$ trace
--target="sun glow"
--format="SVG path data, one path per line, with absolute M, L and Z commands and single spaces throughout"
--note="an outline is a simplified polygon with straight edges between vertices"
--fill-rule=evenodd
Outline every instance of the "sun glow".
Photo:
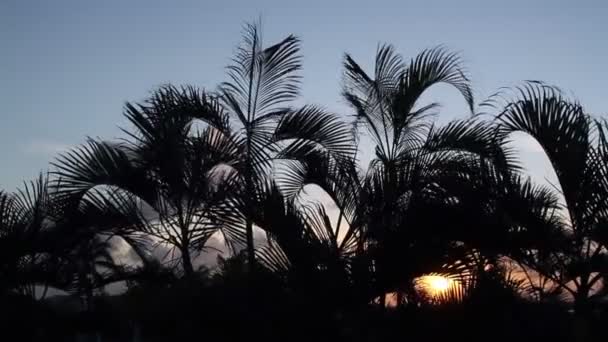
M 416 288 L 424 294 L 432 299 L 433 298 L 437 299 L 445 296 L 450 289 L 454 286 L 454 281 L 449 278 L 442 275 L 436 274 L 432 274 L 430 275 L 426 275 L 418 278 L 416 282 Z
M 428 282 L 431 289 L 436 292 L 441 292 L 447 290 L 449 287 L 450 281 L 448 278 L 441 276 L 428 276 L 427 282 Z
M 401 297 L 398 292 L 387 292 L 384 296 L 380 296 L 374 299 L 373 303 L 393 308 L 398 306 L 401 303 L 413 300 L 416 302 L 434 305 L 439 305 L 447 303 L 457 303 L 462 301 L 464 288 L 460 279 L 436 273 L 432 273 L 417 277 L 414 281 L 414 287 L 416 294 L 408 298 L 408 293 L 401 293 Z

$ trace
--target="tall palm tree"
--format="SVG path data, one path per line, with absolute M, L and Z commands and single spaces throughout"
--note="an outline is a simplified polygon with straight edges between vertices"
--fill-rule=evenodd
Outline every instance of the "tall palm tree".
M 595 121 L 585 111 L 582 105 L 565 97 L 558 89 L 536 82 L 530 82 L 515 90 L 516 95 L 512 97 L 503 96 L 504 103 L 496 117 L 500 138 L 506 140 L 512 132 L 523 132 L 535 139 L 543 149 L 550 162 L 557 177 L 554 191 L 560 198 L 561 215 L 555 223 L 555 230 L 561 232 L 555 239 L 550 239 L 545 235 L 537 235 L 543 247 L 525 249 L 519 259 L 525 264 L 556 283 L 573 297 L 575 310 L 583 314 L 589 313 L 594 301 L 605 295 L 604 291 L 593 292 L 605 281 L 608 258 L 606 235 L 608 218 L 608 159 L 605 123 Z
M 356 267 L 358 274 L 369 280 L 370 270 L 375 276 L 375 296 L 394 290 L 398 286 L 413 292 L 413 278 L 444 264 L 446 251 L 453 243 L 465 237 L 453 234 L 449 229 L 450 222 L 435 220 L 437 210 L 441 210 L 451 198 L 444 194 L 443 182 L 449 180 L 448 176 L 459 171 L 474 172 L 479 166 L 479 159 L 508 171 L 514 167 L 511 153 L 496 142 L 493 126 L 476 118 L 455 121 L 443 127 L 436 127 L 430 122 L 431 111 L 438 104 L 420 105 L 418 100 L 427 89 L 438 83 L 447 83 L 459 90 L 473 111 L 473 99 L 468 80 L 463 71 L 458 57 L 439 48 L 424 51 L 406 66 L 390 46 L 381 46 L 376 55 L 375 74 L 372 78 L 347 54 L 345 61 L 345 81 L 344 96 L 355 110 L 355 131 L 365 127 L 375 146 L 375 157 L 364 172 L 358 172 L 354 158 L 334 160 L 321 153 L 310 153 L 299 161 L 303 164 L 276 174 L 276 181 L 286 194 L 295 198 L 307 184 L 318 184 L 332 198 L 339 210 L 336 231 L 343 243 L 357 245 L 358 255 L 367 254 L 371 259 L 367 267 L 360 265 Z
M 131 137 L 119 143 L 91 140 L 86 144 L 63 155 L 55 162 L 58 194 L 76 203 L 84 199 L 101 198 L 104 204 L 122 210 L 130 208 L 139 213 L 139 223 L 125 228 L 133 234 L 143 233 L 178 250 L 183 271 L 186 276 L 193 276 L 192 254 L 202 250 L 208 240 L 220 227 L 214 216 L 213 209 L 225 200 L 230 185 L 231 174 L 217 165 L 231 166 L 238 162 L 235 158 L 235 146 L 226 137 L 230 135 L 230 127 L 217 102 L 207 94 L 193 87 L 178 88 L 168 85 L 154 91 L 148 100 L 140 104 L 126 104 L 125 116 L 134 127 L 133 131 L 124 131 Z M 200 129 L 193 128 L 196 119 L 207 125 Z
M 295 73 L 300 69 L 299 40 L 292 36 L 264 49 L 257 25 L 246 25 L 244 40 L 227 71 L 231 81 L 221 84 L 218 97 L 209 95 L 192 87 L 177 88 L 172 86 L 162 87 L 144 104 L 126 106 L 126 116 L 137 130 L 128 133 L 132 139 L 121 144 L 116 144 L 91 140 L 88 144 L 66 155 L 57 162 L 57 175 L 61 180 L 61 193 L 82 198 L 92 189 L 101 185 L 109 187 L 107 192 L 120 191 L 121 196 L 136 201 L 147 214 L 150 223 L 144 231 L 178 248 L 181 252 L 182 264 L 186 273 L 193 273 L 189 249 L 200 249 L 214 232 L 221 228 L 229 243 L 237 245 L 245 240 L 250 265 L 255 261 L 252 217 L 259 195 L 265 191 L 264 185 L 272 170 L 272 161 L 278 159 L 296 159 L 318 150 L 328 151 L 336 160 L 342 156 L 352 154 L 353 148 L 350 132 L 335 116 L 325 113 L 321 108 L 310 106 L 293 109 L 285 106 L 287 102 L 295 98 L 298 92 L 299 76 Z M 194 119 L 206 123 L 206 128 L 195 136 L 191 134 Z M 235 131 L 230 125 L 228 114 L 232 116 L 239 127 Z M 245 232 L 245 239 L 241 239 L 241 231 Z
M 406 65 L 391 46 L 381 46 L 377 51 L 373 76 L 368 75 L 348 54 L 345 58 L 345 79 L 344 96 L 356 113 L 356 128 L 364 127 L 375 146 L 375 156 L 370 163 L 361 181 L 360 205 L 361 211 L 357 223 L 368 241 L 368 248 L 373 256 L 380 286 L 385 292 L 398 284 L 411 292 L 412 279 L 425 271 L 421 267 L 428 268 L 440 263 L 450 241 L 442 238 L 441 233 L 426 222 L 433 216 L 429 203 L 434 189 L 441 186 L 441 177 L 449 170 L 468 161 L 483 158 L 508 166 L 510 157 L 494 143 L 491 127 L 475 118 L 452 122 L 445 127 L 437 128 L 430 122 L 431 112 L 438 104 L 420 104 L 419 98 L 433 85 L 443 83 L 453 86 L 461 93 L 471 111 L 474 105 L 472 91 L 458 56 L 441 48 L 425 50 Z
M 315 106 L 305 106 L 298 108 L 289 108 L 288 103 L 296 98 L 299 92 L 300 77 L 297 72 L 301 69 L 300 40 L 291 34 L 279 42 L 265 48 L 258 24 L 247 24 L 244 29 L 243 40 L 228 70 L 230 81 L 222 83 L 219 89 L 220 97 L 226 109 L 235 120 L 240 129 L 234 140 L 241 152 L 237 171 L 244 187 L 236 204 L 241 217 L 236 219 L 233 224 L 244 221 L 248 262 L 252 266 L 255 261 L 255 255 L 253 218 L 257 209 L 260 196 L 267 191 L 268 177 L 276 160 L 299 160 L 316 151 L 325 151 L 334 159 L 348 158 L 354 150 L 350 132 L 344 124 L 336 117 Z

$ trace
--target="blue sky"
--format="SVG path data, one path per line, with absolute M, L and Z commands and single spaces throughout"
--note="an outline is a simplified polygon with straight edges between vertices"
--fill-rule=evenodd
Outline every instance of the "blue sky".
M 500 87 L 514 85 L 525 79 L 540 79 L 559 86 L 575 95 L 590 112 L 598 115 L 608 112 L 606 85 L 608 78 L 608 3 L 604 0 L 570 1 L 484 1 L 480 0 L 440 1 L 278 1 L 171 1 L 1 0 L 0 5 L 0 105 L 0 189 L 12 190 L 24 180 L 32 178 L 41 170 L 46 170 L 57 152 L 83 142 L 86 136 L 110 138 L 122 136 L 118 126 L 125 125 L 121 112 L 124 102 L 141 100 L 157 85 L 168 82 L 178 84 L 189 83 L 212 89 L 224 78 L 224 68 L 240 38 L 241 24 L 262 15 L 264 25 L 264 40 L 271 42 L 289 33 L 297 34 L 303 39 L 304 67 L 303 99 L 345 115 L 350 114 L 339 95 L 342 55 L 348 52 L 364 65 L 370 65 L 378 42 L 391 42 L 408 58 L 424 48 L 442 44 L 462 54 L 471 75 L 478 99 L 482 99 Z M 465 106 L 454 91 L 446 87 L 436 87 L 426 97 L 442 102 L 441 121 L 466 116 Z M 537 177 L 546 176 L 546 166 L 533 144 L 523 142 L 524 158 Z

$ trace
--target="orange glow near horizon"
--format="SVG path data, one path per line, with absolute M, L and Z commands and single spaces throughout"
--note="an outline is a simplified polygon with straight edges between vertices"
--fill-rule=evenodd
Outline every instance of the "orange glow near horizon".
M 456 303 L 462 301 L 463 291 L 462 283 L 458 279 L 448 276 L 436 273 L 432 273 L 417 277 L 414 281 L 415 290 L 420 297 L 420 299 L 428 304 L 437 305 L 448 303 Z M 385 296 L 380 296 L 374 299 L 373 303 L 379 304 L 388 307 L 393 308 L 399 305 L 398 300 L 399 296 L 398 292 L 387 292 Z M 400 298 L 407 301 L 407 298 Z
M 445 297 L 450 289 L 455 286 L 455 281 L 445 276 L 438 274 L 432 274 L 419 277 L 416 282 L 416 287 L 432 300 L 435 301 Z

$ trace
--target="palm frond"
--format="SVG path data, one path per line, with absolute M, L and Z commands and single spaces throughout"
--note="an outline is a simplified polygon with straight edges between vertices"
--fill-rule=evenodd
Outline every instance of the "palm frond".
M 230 129 L 228 118 L 217 98 L 193 86 L 183 86 L 179 87 L 169 84 L 156 88 L 144 102 L 135 104 L 125 103 L 125 117 L 136 128 L 135 133 L 125 129 L 122 130 L 143 145 L 158 141 L 177 132 L 187 135 L 194 120 L 199 120 L 218 130 L 225 132 Z
M 283 140 L 294 140 L 284 149 L 283 154 L 289 154 L 291 151 L 303 148 L 309 149 L 304 145 L 310 145 L 317 146 L 331 153 L 337 159 L 353 157 L 355 151 L 354 140 L 346 124 L 336 116 L 325 112 L 320 108 L 313 106 L 305 106 L 297 110 L 288 113 L 281 118 L 277 126 L 272 141 L 277 142 Z
M 399 96 L 393 103 L 393 111 L 397 113 L 409 113 L 414 108 L 419 97 L 428 89 L 434 85 L 441 83 L 446 83 L 456 88 L 464 98 L 471 112 L 474 110 L 474 99 L 469 79 L 463 66 L 459 55 L 448 51 L 442 47 L 437 47 L 425 50 L 419 54 L 412 60 L 405 70 L 405 74 L 401 81 L 398 91 Z
M 356 112 L 357 123 L 362 123 L 368 128 L 377 149 L 377 156 L 382 160 L 392 160 L 398 155 L 402 155 L 420 147 L 429 127 L 427 120 L 431 110 L 437 107 L 437 102 L 428 105 L 418 106 L 418 101 L 425 91 L 437 83 L 446 83 L 453 86 L 462 94 L 470 108 L 473 112 L 473 97 L 468 78 L 465 74 L 460 58 L 457 54 L 447 52 L 440 47 L 423 51 L 405 67 L 400 56 L 396 54 L 391 46 L 382 46 L 377 52 L 375 64 L 376 65 L 374 78 L 370 77 L 348 54 L 345 58 L 344 88 L 343 95 Z
M 292 35 L 269 47 L 264 48 L 261 33 L 258 24 L 246 24 L 243 33 L 243 42 L 237 49 L 236 55 L 233 59 L 233 64 L 228 67 L 228 75 L 232 81 L 222 83 L 220 89 L 226 106 L 235 112 L 245 127 L 257 117 L 271 113 L 279 106 L 294 99 L 298 94 L 300 77 L 296 74 L 301 68 L 300 43 L 299 39 Z
M 374 141 L 380 148 L 384 154 L 388 153 L 389 143 L 387 134 L 392 128 L 394 123 L 387 106 L 395 92 L 403 75 L 404 69 L 401 56 L 398 55 L 390 45 L 382 45 L 377 49 L 375 61 L 375 74 L 372 78 L 360 67 L 350 55 L 346 54 L 344 62 L 343 95 L 347 101 L 356 112 L 356 123 L 363 123 L 368 129 Z
M 287 272 L 291 266 L 291 264 L 289 260 L 283 251 L 277 243 L 270 243 L 256 250 L 256 256 L 262 266 L 273 272 L 277 274 L 283 274 Z
M 20 220 L 27 222 L 27 226 L 22 227 L 28 230 L 21 232 L 27 235 L 35 235 L 52 224 L 52 198 L 49 189 L 49 178 L 41 173 L 38 178 L 29 182 L 25 182 L 23 187 L 17 190 L 13 198 L 17 209 L 20 214 Z
M 445 83 L 454 87 L 461 93 L 470 109 L 473 113 L 474 101 L 473 94 L 468 77 L 465 72 L 458 54 L 446 51 L 442 46 L 425 50 L 412 60 L 405 70 L 398 86 L 390 101 L 389 107 L 393 121 L 392 125 L 395 139 L 399 142 L 412 140 L 411 136 L 425 130 L 424 120 L 429 116 L 430 110 L 437 107 L 438 103 L 431 103 L 430 105 L 418 106 L 418 100 L 428 89 L 437 84 Z
M 372 98 L 379 100 L 385 96 L 391 94 L 396 90 L 403 75 L 404 65 L 401 56 L 395 52 L 394 47 L 390 45 L 380 45 L 376 51 L 375 62 L 375 66 L 373 79 L 360 67 L 350 55 L 346 54 L 344 63 L 345 71 L 344 76 L 345 88 L 361 97 Z
M 307 151 L 303 148 L 296 151 L 283 151 L 282 157 L 286 159 L 275 169 L 273 174 L 275 183 L 287 199 L 292 200 L 296 199 L 306 185 L 313 184 L 318 186 L 328 194 L 341 212 L 349 222 L 355 217 L 357 197 L 359 193 L 359 181 L 355 161 L 351 159 L 334 160 L 329 153 L 315 150 Z
M 114 186 L 127 190 L 153 203 L 156 196 L 155 186 L 150 181 L 146 170 L 137 166 L 126 150 L 117 144 L 89 139 L 88 142 L 60 156 L 52 164 L 57 169 L 51 173 L 56 177 L 53 186 L 57 189 L 57 194 L 63 197 L 74 196 L 81 199 L 88 191 L 97 186 L 103 185 Z
M 558 89 L 536 82 L 530 82 L 515 89 L 517 96 L 513 99 L 507 99 L 503 109 L 496 117 L 500 131 L 499 135 L 504 138 L 513 131 L 519 131 L 529 134 L 540 144 L 550 161 L 555 171 L 575 227 L 581 226 L 577 222 L 582 220 L 573 208 L 581 200 L 579 191 L 582 185 L 593 181 L 587 178 L 591 175 L 588 171 L 588 159 L 592 149 L 590 140 L 591 122 L 581 105 L 564 97 Z
M 425 140 L 424 150 L 431 153 L 435 153 L 444 151 L 452 154 L 466 153 L 491 160 L 498 166 L 505 168 L 505 170 L 519 170 L 520 168 L 517 159 L 513 150 L 508 148 L 500 141 L 496 139 L 496 128 L 490 123 L 475 119 L 465 119 L 452 121 L 443 127 L 437 128 L 433 127 L 428 131 L 428 136 Z
M 18 230 L 17 226 L 19 225 L 21 216 L 19 207 L 17 206 L 13 197 L 11 194 L 1 191 L 0 192 L 0 238 L 2 238 L 14 234 Z

